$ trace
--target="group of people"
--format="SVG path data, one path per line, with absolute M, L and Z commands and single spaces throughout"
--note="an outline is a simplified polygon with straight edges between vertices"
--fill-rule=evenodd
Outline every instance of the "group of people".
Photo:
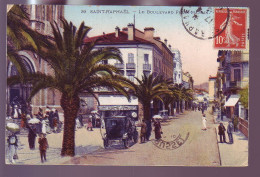
M 17 162 L 14 160 L 18 159 L 17 148 L 18 150 L 18 138 L 16 134 L 17 133 L 13 133 L 11 131 L 7 139 L 8 149 L 8 157 L 9 161 L 11 164 L 15 164 Z M 46 136 L 46 134 L 40 133 L 39 139 L 38 139 L 40 155 L 42 164 L 45 160 L 46 162 L 46 153 L 48 146 L 49 148 L 48 142 Z M 29 132 L 28 137 L 30 149 L 34 149 L 35 147 L 35 139 L 37 135 L 35 133 L 33 129 L 29 129 Z
M 226 140 L 225 132 L 227 132 L 229 140 L 229 144 L 233 144 L 234 140 L 233 142 L 233 133 L 232 135 L 234 127 L 234 126 L 232 122 L 232 120 L 230 120 L 227 127 L 227 131 L 223 123 L 219 123 L 221 124 L 218 126 L 218 134 L 220 138 L 220 143 L 227 143 Z
M 142 120 L 141 127 L 140 138 L 140 142 L 142 143 L 146 143 L 144 142 L 149 141 L 151 133 L 151 127 L 149 130 L 149 122 L 151 121 L 148 121 Z M 162 130 L 160 121 L 158 120 L 160 119 L 152 119 L 152 120 L 154 127 L 155 138 L 156 140 L 161 139 Z M 151 123 L 150 124 L 151 126 Z
M 91 113 L 93 114 L 90 114 L 88 119 L 87 126 L 87 130 L 92 131 L 93 131 L 93 128 L 99 127 L 101 126 L 101 122 L 100 115 L 96 113 Z

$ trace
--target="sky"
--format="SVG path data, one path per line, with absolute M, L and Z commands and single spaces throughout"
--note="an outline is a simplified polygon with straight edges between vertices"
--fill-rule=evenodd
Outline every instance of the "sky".
M 90 38 L 91 36 L 102 35 L 103 33 L 110 33 L 115 31 L 115 27 L 117 26 L 121 29 L 127 26 L 128 23 L 134 23 L 134 15 L 135 17 L 135 27 L 142 31 L 146 27 L 152 27 L 156 30 L 154 36 L 159 36 L 163 42 L 165 38 L 173 48 L 177 48 L 181 54 L 183 72 L 188 72 L 192 75 L 195 85 L 201 84 L 208 81 L 210 75 L 215 77 L 218 65 L 217 60 L 217 56 L 218 50 L 213 48 L 213 39 L 207 39 L 203 40 L 196 38 L 187 32 L 182 22 L 182 17 L 180 14 L 181 7 L 153 6 L 79 6 L 75 6 L 71 5 L 69 6 L 65 6 L 65 17 L 68 21 L 72 21 L 74 25 L 79 26 L 82 21 L 84 21 L 86 25 L 91 27 L 92 29 L 89 34 Z M 211 31 L 213 23 L 209 25 L 201 20 L 203 16 L 202 14 L 193 26 L 204 29 L 206 31 Z M 191 13 L 187 13 L 187 18 L 184 20 L 194 23 L 192 19 L 192 11 L 198 9 L 194 7 L 187 8 Z M 213 13 L 208 15 L 209 17 L 213 17 Z M 210 33 L 205 32 L 207 36 Z

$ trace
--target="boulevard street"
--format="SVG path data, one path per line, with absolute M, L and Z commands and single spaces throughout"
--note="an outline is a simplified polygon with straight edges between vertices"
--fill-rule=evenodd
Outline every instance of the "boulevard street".
M 167 122 L 162 122 L 162 131 L 163 129 L 162 139 L 170 142 L 180 134 L 183 139 L 189 134 L 187 141 L 177 149 L 160 149 L 153 144 L 154 138 L 154 133 L 151 137 L 151 141 L 141 144 L 139 142 L 128 149 L 124 149 L 120 146 L 116 145 L 106 149 L 100 149 L 94 152 L 83 155 L 80 157 L 75 157 L 64 163 L 67 164 L 77 164 L 100 165 L 126 165 L 124 166 L 133 165 L 166 165 L 183 166 L 181 165 L 190 166 L 219 166 L 220 164 L 219 154 L 214 123 L 211 115 L 207 114 L 208 121 L 207 122 L 208 130 L 204 131 L 202 130 L 202 115 L 200 111 L 195 112 L 191 111 L 192 112 L 187 112 L 174 118 Z M 98 136 L 97 132 L 93 132 L 96 136 Z M 86 132 L 89 134 L 92 132 Z

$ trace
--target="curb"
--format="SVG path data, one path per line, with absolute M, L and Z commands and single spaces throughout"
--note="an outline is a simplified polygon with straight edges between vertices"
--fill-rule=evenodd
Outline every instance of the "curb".
M 220 156 L 220 151 L 218 143 L 218 137 L 217 132 L 217 128 L 215 126 L 215 131 L 217 143 L 216 146 L 217 144 L 218 154 L 219 154 L 220 166 L 222 166 L 221 155 Z

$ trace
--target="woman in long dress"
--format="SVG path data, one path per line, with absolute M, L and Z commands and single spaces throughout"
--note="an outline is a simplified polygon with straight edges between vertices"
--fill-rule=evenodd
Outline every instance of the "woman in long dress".
M 207 122 L 205 114 L 203 114 L 202 121 L 203 129 L 201 130 L 207 130 L 206 122 Z
M 161 125 L 159 121 L 160 120 L 156 120 L 154 123 L 154 125 L 155 129 L 154 127 L 155 135 L 155 139 L 157 140 L 161 138 L 161 132 L 162 134 Z

